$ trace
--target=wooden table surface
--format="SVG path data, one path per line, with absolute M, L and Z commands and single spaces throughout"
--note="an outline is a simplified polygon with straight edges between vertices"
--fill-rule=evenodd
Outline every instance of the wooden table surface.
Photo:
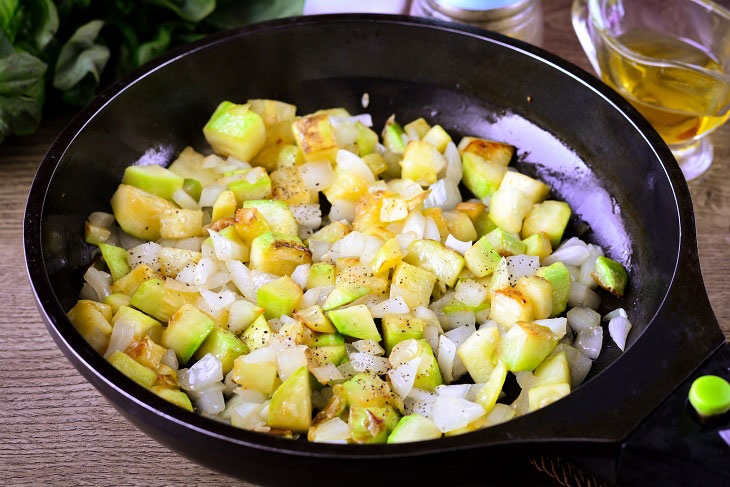
M 68 120 L 67 116 L 49 116 L 34 136 L 8 139 L 0 149 L 0 292 L 3 305 L 0 320 L 0 467 L 6 484 L 98 485 L 110 484 L 160 485 L 174 483 L 202 485 L 232 484 L 236 481 L 203 468 L 169 451 L 133 427 L 116 412 L 89 383 L 84 380 L 63 356 L 48 334 L 38 315 L 25 271 L 22 243 L 22 220 L 27 193 L 37 166 L 49 145 Z M 730 337 L 730 287 L 727 283 L 730 265 L 730 123 L 712 135 L 716 148 L 714 164 L 702 178 L 690 183 L 697 223 L 701 265 L 711 302 L 726 337 Z M 589 67 L 570 25 L 568 0 L 545 2 L 545 48 L 586 69 Z

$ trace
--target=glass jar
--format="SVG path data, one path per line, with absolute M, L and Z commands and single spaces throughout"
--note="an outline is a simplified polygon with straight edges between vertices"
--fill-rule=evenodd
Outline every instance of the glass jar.
M 543 40 L 543 16 L 541 0 L 412 0 L 410 15 L 433 18 L 467 24 L 494 31 L 540 46 Z

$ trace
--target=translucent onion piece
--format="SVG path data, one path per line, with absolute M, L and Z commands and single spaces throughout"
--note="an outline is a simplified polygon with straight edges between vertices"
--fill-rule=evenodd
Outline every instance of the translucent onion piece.
M 276 363 L 277 361 L 276 353 L 272 347 L 267 346 L 255 350 L 246 355 L 241 360 L 245 363 L 251 364 L 270 363 Z
M 559 339 L 565 336 L 567 332 L 567 326 L 568 320 L 565 318 L 555 318 L 551 319 L 547 319 L 539 320 L 534 321 L 535 324 L 549 328 Z
M 238 159 L 232 156 L 228 156 L 225 162 L 229 165 L 237 167 L 239 169 L 251 169 L 252 167 L 249 163 Z
M 583 263 L 580 269 L 579 279 L 583 284 L 592 289 L 594 289 L 598 286 L 593 277 L 592 274 L 595 270 L 596 261 L 599 256 L 603 256 L 603 252 L 601 248 L 591 244 L 588 244 L 589 256 Z
M 581 279 L 581 268 L 575 266 L 569 265 L 565 265 L 570 274 L 571 280 L 573 282 L 582 280 Z
M 585 354 L 573 347 L 565 344 L 559 344 L 554 350 L 553 354 L 565 352 L 571 374 L 571 387 L 575 388 L 582 383 L 590 370 L 593 361 L 585 355 Z
M 344 378 L 342 374 L 333 363 L 328 363 L 318 367 L 314 367 L 310 369 L 311 372 L 315 377 L 321 384 L 326 384 L 331 381 L 340 380 Z
M 625 350 L 626 340 L 629 332 L 632 326 L 628 319 L 622 316 L 616 316 L 610 320 L 608 326 L 609 334 L 618 347 L 623 351 Z
M 205 289 L 200 289 L 199 292 L 208 305 L 209 309 L 215 311 L 219 311 L 226 308 L 232 304 L 233 304 L 236 299 L 236 294 L 228 290 L 222 290 L 221 292 L 217 293 L 212 292 Z
M 102 212 L 93 212 L 89 215 L 88 220 L 90 224 L 98 227 L 105 228 L 109 229 L 115 220 L 114 215 L 108 213 Z
M 339 150 L 336 156 L 336 161 L 338 166 L 338 170 L 342 170 L 353 174 L 363 180 L 369 185 L 375 183 L 375 178 L 372 172 L 365 162 L 363 162 L 361 158 L 351 152 L 343 150 Z
M 555 250 L 560 250 L 573 246 L 587 247 L 587 243 L 577 237 L 571 237 L 571 238 L 567 240 L 560 244 L 558 248 Z
M 258 403 L 244 402 L 233 409 L 231 416 L 231 421 L 234 426 L 244 429 L 253 430 L 266 424 L 261 418 L 262 412 L 264 405 Z
M 349 361 L 337 367 L 340 372 L 343 376 L 344 379 L 348 379 L 355 376 L 357 373 L 353 367 L 353 365 Z
M 588 248 L 576 245 L 557 250 L 543 260 L 543 265 L 547 266 L 559 261 L 567 265 L 580 266 L 584 263 L 583 262 L 590 256 Z
M 434 148 L 432 152 L 433 154 L 433 162 L 434 170 L 438 173 L 443 173 L 445 176 L 445 170 L 447 162 L 444 157 L 439 151 Z
M 462 200 L 461 194 L 457 182 L 453 179 L 440 179 L 428 188 L 432 191 L 423 203 L 424 208 L 440 208 L 445 211 L 453 210 Z
M 365 249 L 367 238 L 359 232 L 353 231 L 348 234 L 344 237 L 333 244 L 331 250 L 332 256 L 343 257 L 360 257 Z
M 309 248 L 312 253 L 312 258 L 313 262 L 318 262 L 322 261 L 325 255 L 330 251 L 331 245 L 329 242 L 323 241 L 313 240 L 309 240 Z
M 424 327 L 423 338 L 428 342 L 432 349 L 434 354 L 437 354 L 438 352 L 439 339 L 440 331 L 439 327 L 432 325 L 428 325 Z
M 446 314 L 447 321 L 445 325 L 443 329 L 450 330 L 464 326 L 474 326 L 476 323 L 476 319 L 474 311 L 464 311 L 462 312 L 454 312 Z
M 374 340 L 357 340 L 351 344 L 358 352 L 367 353 L 378 356 L 385 354 L 385 350 Z
M 223 381 L 222 365 L 221 361 L 212 354 L 208 353 L 191 367 L 180 371 L 179 376 L 179 381 L 180 387 L 188 391 L 202 390 L 215 383 Z
M 220 157 L 214 154 L 206 156 L 203 160 L 202 167 L 205 169 L 212 169 L 224 165 L 225 161 Z
M 117 320 L 113 327 L 110 339 L 104 358 L 108 358 L 113 352 L 118 351 L 124 352 L 134 341 L 135 328 L 131 321 L 123 320 Z
M 310 264 L 303 264 L 298 266 L 297 266 L 291 275 L 291 279 L 296 283 L 303 289 L 306 287 L 307 280 L 309 275 L 310 268 Z
M 460 284 L 456 291 L 455 298 L 470 307 L 476 307 L 482 304 L 487 299 L 488 291 L 486 287 L 480 283 L 471 279 L 467 279 Z
M 566 316 L 568 322 L 573 330 L 578 333 L 586 329 L 599 327 L 601 322 L 601 315 L 592 309 L 581 307 L 575 307 L 568 311 Z
M 572 282 L 567 305 L 573 307 L 584 307 L 594 309 L 598 309 L 601 301 L 600 296 L 580 282 Z
M 452 180 L 458 184 L 461 180 L 463 175 L 463 167 L 460 155 L 456 146 L 451 140 L 447 145 L 444 154 L 446 161 L 446 173 L 445 175 L 446 179 Z
M 401 296 L 396 296 L 376 304 L 368 305 L 369 310 L 374 318 L 382 318 L 386 315 L 391 314 L 405 314 L 411 312 L 405 301 Z
M 481 405 L 459 398 L 440 395 L 436 400 L 433 407 L 432 418 L 437 427 L 444 433 L 465 427 L 470 423 L 487 414 Z
M 200 209 L 199 203 L 194 200 L 190 195 L 181 188 L 179 188 L 173 193 L 172 198 L 174 202 L 178 204 L 182 208 L 192 210 L 196 210 Z
M 475 325 L 468 325 L 466 326 L 459 327 L 445 333 L 444 336 L 448 337 L 454 344 L 457 348 L 472 334 L 476 331 Z M 454 380 L 457 379 L 466 373 L 466 368 L 458 354 L 454 358 L 452 369 L 452 376 Z
M 332 205 L 329 215 L 330 221 L 335 221 L 346 220 L 350 222 L 354 219 L 355 211 L 355 203 L 349 201 L 343 200 L 335 200 Z
M 199 201 L 200 207 L 212 207 L 220 195 L 222 193 L 227 189 L 226 186 L 216 185 L 212 185 L 202 189 L 201 195 Z
M 300 308 L 308 308 L 317 304 L 320 292 L 320 288 L 313 288 L 308 290 L 304 293 L 302 298 L 300 302 Z
M 307 362 L 306 353 L 307 347 L 303 345 L 299 345 L 276 353 L 277 363 L 280 378 L 283 382 L 292 375 L 299 369 L 307 366 Z
M 603 335 L 603 330 L 600 326 L 596 328 L 587 328 L 578 333 L 574 343 L 575 348 L 583 353 L 589 358 L 595 360 L 599 355 L 602 347 Z
M 201 258 L 201 259 L 196 266 L 193 275 L 193 285 L 197 287 L 204 287 L 211 277 L 218 272 L 218 264 L 210 258 Z
M 453 365 L 456 355 L 456 345 L 445 335 L 441 335 L 439 339 L 438 356 L 438 364 L 441 371 L 442 377 L 445 383 L 449 383 L 453 381 Z
M 417 239 L 422 239 L 424 234 L 426 222 L 425 218 L 422 213 L 418 211 L 414 211 L 405 219 L 402 231 L 403 234 L 410 232 L 415 233 Z
M 445 396 L 458 398 L 465 399 L 471 388 L 472 384 L 461 384 L 457 385 L 441 385 L 436 387 L 436 393 L 440 396 Z
M 437 241 L 441 241 L 440 233 L 438 227 L 433 219 L 429 216 L 430 217 L 426 217 L 426 221 L 424 230 L 424 234 L 423 238 Z
M 418 235 L 414 231 L 409 231 L 400 234 L 396 236 L 396 240 L 400 248 L 402 253 L 406 252 L 409 245 L 414 241 L 419 239 Z
M 439 311 L 450 302 L 454 299 L 455 293 L 453 292 L 448 292 L 438 300 L 430 303 L 429 308 L 434 311 Z
M 221 261 L 236 260 L 243 260 L 245 257 L 244 251 L 241 245 L 231 240 L 230 240 L 211 229 L 207 229 L 213 243 L 216 258 Z
M 169 367 L 174 370 L 178 370 L 179 366 L 176 354 L 173 349 L 168 349 L 163 356 L 161 360 L 161 363 Z
M 369 265 L 374 258 L 376 253 L 382 246 L 384 242 L 377 237 L 373 236 L 367 236 L 366 239 L 363 251 L 360 257 L 360 261 L 364 264 Z
M 350 436 L 350 430 L 348 424 L 338 417 L 334 417 L 319 424 L 314 428 L 313 442 L 324 443 L 346 444 Z
M 618 308 L 603 316 L 603 321 L 609 321 L 614 318 L 618 316 L 621 316 L 625 318 L 629 318 L 626 312 L 623 308 Z
M 163 247 L 168 247 L 189 250 L 199 252 L 201 251 L 201 246 L 205 238 L 199 237 L 190 237 L 192 238 L 176 239 L 161 239 L 156 242 Z
M 319 204 L 300 204 L 296 205 L 290 205 L 289 207 L 297 223 L 304 227 L 312 229 L 320 227 L 322 223 L 322 214 Z
M 405 363 L 394 369 L 388 370 L 388 376 L 390 379 L 393 390 L 402 398 L 406 398 L 413 388 L 419 365 L 420 367 L 421 359 L 422 358 L 418 357 Z
M 198 391 L 188 391 L 188 392 L 196 407 L 200 412 L 212 415 L 216 415 L 224 411 L 225 407 L 225 400 L 223 394 L 223 384 L 216 384 L 205 389 Z
M 169 277 L 165 281 L 165 287 L 171 290 L 181 292 L 198 292 L 198 288 L 189 284 L 180 281 Z
M 308 162 L 298 166 L 297 169 L 307 189 L 314 192 L 321 191 L 330 186 L 334 180 L 335 174 L 329 161 L 323 160 L 325 161 L 318 161 Z
M 359 352 L 350 354 L 350 362 L 355 371 L 360 372 L 369 372 L 377 374 L 385 374 L 390 368 L 390 364 L 387 358 L 383 357 L 379 357 L 368 353 L 362 353 Z
M 510 286 L 516 285 L 518 278 L 525 276 L 534 276 L 540 265 L 539 257 L 535 256 L 519 255 L 504 258 L 497 266 L 506 266 L 509 277 Z
M 89 286 L 95 293 L 96 297 L 95 301 L 102 302 L 111 294 L 111 286 L 112 282 L 111 275 L 105 272 L 98 270 L 92 266 L 87 269 L 84 275 L 84 279 Z
M 463 241 L 456 239 L 453 235 L 449 234 L 444 244 L 447 247 L 457 252 L 463 256 L 467 250 L 469 250 L 472 246 L 472 241 Z
M 142 264 L 146 264 L 155 271 L 160 271 L 160 262 L 159 257 L 162 247 L 154 242 L 148 242 L 134 247 L 128 250 L 127 253 L 128 262 L 131 267 L 135 267 Z

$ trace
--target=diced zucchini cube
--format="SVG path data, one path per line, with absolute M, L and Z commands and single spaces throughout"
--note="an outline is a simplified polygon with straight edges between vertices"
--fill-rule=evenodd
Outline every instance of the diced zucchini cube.
M 356 305 L 345 308 L 329 311 L 327 315 L 339 333 L 361 339 L 380 341 L 381 337 L 374 322 L 371 314 L 366 305 Z
M 515 148 L 509 144 L 472 137 L 463 137 L 458 146 L 459 153 L 463 156 L 468 153 L 474 154 L 486 160 L 503 166 L 507 166 L 511 160 L 514 154 Z
M 163 331 L 161 340 L 163 346 L 174 350 L 180 363 L 185 365 L 205 340 L 214 327 L 214 321 L 191 304 L 186 304 L 179 309 L 170 319 L 167 328 Z
M 267 319 L 278 318 L 283 315 L 290 315 L 298 306 L 303 294 L 301 288 L 288 276 L 284 276 L 269 282 L 260 287 L 257 291 L 257 304 L 265 309 L 264 315 Z
M 553 306 L 552 299 L 552 288 L 550 284 L 547 280 L 537 276 L 523 276 L 518 279 L 516 286 L 516 290 L 522 293 L 530 303 L 532 307 L 534 319 L 547 319 L 552 313 Z
M 560 242 L 571 215 L 571 211 L 570 207 L 567 203 L 558 201 L 548 200 L 534 206 L 525 217 L 522 228 L 522 237 L 525 238 L 538 233 L 543 232 L 548 236 L 553 247 L 557 247 Z
M 506 166 L 483 158 L 475 153 L 469 152 L 462 153 L 463 177 L 463 183 L 477 198 L 482 199 L 496 192 L 504 176 L 507 172 Z
M 331 162 L 335 162 L 336 155 L 339 149 L 335 137 L 334 130 L 329 120 L 329 116 L 325 114 L 303 117 L 293 122 L 292 129 L 296 143 L 302 151 L 305 161 L 329 160 Z
M 428 306 L 430 302 L 430 298 L 437 278 L 432 272 L 412 265 L 405 262 L 402 262 L 396 266 L 393 276 L 390 293 L 392 297 L 401 296 L 411 310 L 421 306 Z
M 252 243 L 250 258 L 250 264 L 252 269 L 282 276 L 291 274 L 299 265 L 310 264 L 312 260 L 312 253 L 301 241 L 298 237 L 291 235 L 274 232 L 267 232 L 255 238 Z
M 111 198 L 111 205 L 116 221 L 125 232 L 133 236 L 147 241 L 160 239 L 160 218 L 166 211 L 177 209 L 174 204 L 165 199 L 129 185 L 121 184 Z
M 500 337 L 499 332 L 497 327 L 493 326 L 486 328 L 482 328 L 471 334 L 457 349 L 457 353 L 475 383 L 486 383 L 495 367 L 495 362 L 493 359 L 493 355 L 498 345 Z
M 168 169 L 158 165 L 153 164 L 144 166 L 128 166 L 125 170 L 122 183 L 133 186 L 171 201 L 174 192 L 183 187 L 183 178 Z
M 550 353 L 558 343 L 558 337 L 545 327 L 531 323 L 519 322 L 511 327 L 501 340 L 498 349 L 498 356 L 505 364 L 508 370 L 515 372 L 534 370 Z
M 389 355 L 394 347 L 399 343 L 406 340 L 413 339 L 419 340 L 423 338 L 423 331 L 426 324 L 422 319 L 416 318 L 410 315 L 397 315 L 389 314 L 382 317 L 382 325 L 386 354 Z
M 536 275 L 546 280 L 550 283 L 552 291 L 552 300 L 553 306 L 551 314 L 552 317 L 557 316 L 565 310 L 570 292 L 571 286 L 571 279 L 570 272 L 562 262 L 557 262 L 546 267 L 541 267 L 536 271 Z
M 505 176 L 502 181 L 499 189 L 517 189 L 527 196 L 531 203 L 539 203 L 545 200 L 549 193 L 550 188 L 542 182 L 520 173 L 519 172 L 509 171 Z
M 68 313 L 69 319 L 77 330 L 90 345 L 99 353 L 104 353 L 108 345 L 112 330 L 112 326 L 109 322 L 111 317 L 111 307 L 102 303 L 98 303 L 88 300 L 80 300 Z
M 226 156 L 231 156 L 246 162 L 250 161 L 264 145 L 266 138 L 266 131 L 263 119 L 256 113 L 250 109 L 250 105 L 237 105 L 228 101 L 223 101 L 217 108 L 203 129 L 206 139 L 216 153 Z
M 532 321 L 534 318 L 534 312 L 532 304 L 522 293 L 516 290 L 507 289 L 505 290 L 498 290 L 494 292 L 492 296 L 490 317 L 502 326 L 511 327 L 516 323 L 522 321 Z
M 151 387 L 157 379 L 157 374 L 151 369 L 142 365 L 118 349 L 109 356 L 108 360 L 112 365 L 129 378 L 136 382 L 140 385 L 147 388 Z
M 500 189 L 493 194 L 490 203 L 490 211 L 489 216 L 492 221 L 499 227 L 510 233 L 518 234 L 522 228 L 523 221 L 525 217 L 530 211 L 532 207 L 532 203 L 529 198 L 522 191 L 512 188 L 500 188 Z
M 403 260 L 408 263 L 431 272 L 443 283 L 450 287 L 454 286 L 460 273 L 463 269 L 465 264 L 464 258 L 456 252 L 433 240 L 416 240 L 409 245 L 408 252 Z
M 540 409 L 566 396 L 570 393 L 570 386 L 566 383 L 562 383 L 560 384 L 556 384 L 532 387 L 528 392 L 529 412 L 530 412 Z

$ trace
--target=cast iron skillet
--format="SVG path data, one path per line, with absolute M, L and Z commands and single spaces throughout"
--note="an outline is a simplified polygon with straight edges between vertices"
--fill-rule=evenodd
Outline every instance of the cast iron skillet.
M 371 485 L 374 480 L 428 482 L 445 474 L 451 483 L 474 480 L 489 481 L 511 460 L 538 452 L 558 452 L 575 447 L 582 452 L 614 448 L 652 409 L 723 341 L 707 299 L 699 269 L 692 207 L 687 186 L 669 150 L 648 123 L 625 101 L 584 71 L 535 47 L 490 32 L 428 20 L 378 15 L 338 15 L 279 20 L 217 35 L 165 55 L 113 85 L 82 110 L 51 146 L 39 169 L 29 194 L 24 230 L 27 267 L 42 316 L 59 347 L 86 378 L 131 422 L 165 445 L 205 465 L 260 484 L 321 483 L 327 478 Z M 343 106 L 355 113 L 363 111 L 359 100 L 367 91 L 376 128 L 394 111 L 403 122 L 422 116 L 458 135 L 474 135 L 508 141 L 519 147 L 518 168 L 543 179 L 575 210 L 571 230 L 600 245 L 629 268 L 632 285 L 622 303 L 634 325 L 626 352 L 620 355 L 609 338 L 589 380 L 568 397 L 548 407 L 505 424 L 458 437 L 401 445 L 327 445 L 294 441 L 241 430 L 179 409 L 125 378 L 84 342 L 63 313 L 75 303 L 92 248 L 83 243 L 83 222 L 90 212 L 105 208 L 126 166 L 139 159 L 169 162 L 188 144 L 205 149 L 201 128 L 217 104 L 223 99 L 276 98 L 297 104 L 299 114 L 323 107 Z M 619 303 L 606 300 L 607 309 Z

